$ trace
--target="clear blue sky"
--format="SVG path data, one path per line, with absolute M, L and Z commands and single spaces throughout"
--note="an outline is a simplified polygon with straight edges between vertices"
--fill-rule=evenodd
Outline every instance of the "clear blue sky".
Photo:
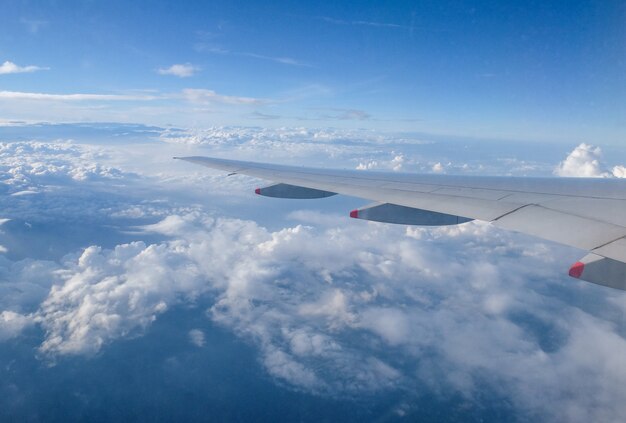
M 197 126 L 231 124 L 268 126 L 355 127 L 517 139 L 579 141 L 617 144 L 626 140 L 626 3 L 610 1 L 532 1 L 282 2 L 44 1 L 11 1 L 3 3 L 0 21 L 0 95 L 0 119 L 63 121 L 130 121 L 164 125 Z M 74 96 L 70 94 L 97 94 L 105 97 Z M 23 93 L 53 94 L 58 96 L 27 95 Z

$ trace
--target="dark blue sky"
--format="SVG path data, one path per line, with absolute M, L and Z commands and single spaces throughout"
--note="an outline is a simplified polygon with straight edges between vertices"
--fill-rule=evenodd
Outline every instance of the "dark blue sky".
M 198 126 L 234 124 L 362 127 L 502 138 L 538 140 L 551 139 L 571 142 L 618 143 L 623 138 L 626 109 L 626 7 L 619 1 L 518 1 L 320 2 L 62 2 L 16 1 L 4 6 L 0 22 L 0 62 L 10 62 L 22 70 L 30 65 L 49 69 L 0 74 L 0 112 L 5 119 L 68 121 L 73 120 L 114 120 Z M 123 95 L 129 98 L 25 98 L 23 93 Z M 175 64 L 183 66 L 183 74 L 172 70 Z

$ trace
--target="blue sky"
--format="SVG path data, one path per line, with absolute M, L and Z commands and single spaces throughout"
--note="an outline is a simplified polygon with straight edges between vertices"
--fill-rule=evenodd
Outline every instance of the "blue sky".
M 623 142 L 626 108 L 626 8 L 622 2 L 591 1 L 519 2 L 476 1 L 414 2 L 270 2 L 44 2 L 14 1 L 4 5 L 0 23 L 0 64 L 8 61 L 22 68 L 35 66 L 43 69 L 26 72 L 0 74 L 0 91 L 8 91 L 0 101 L 0 118 L 7 120 L 62 121 L 116 121 L 185 126 L 242 125 L 367 128 L 521 140 L 549 140 L 611 144 Z M 43 97 L 25 99 L 20 93 L 117 95 L 122 97 L 78 98 Z M 165 71 L 177 64 L 182 66 L 177 75 Z

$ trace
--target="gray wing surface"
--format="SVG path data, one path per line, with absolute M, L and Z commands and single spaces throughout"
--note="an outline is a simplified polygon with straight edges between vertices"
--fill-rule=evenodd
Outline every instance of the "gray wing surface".
M 277 183 L 269 187 L 256 190 L 258 194 L 287 198 L 320 198 L 335 194 L 342 194 L 373 200 L 375 204 L 366 208 L 353 211 L 350 216 L 386 222 L 434 225 L 441 224 L 455 224 L 474 219 L 490 222 L 499 227 L 532 235 L 589 251 L 588 255 L 572 266 L 569 272 L 571 276 L 610 287 L 626 290 L 626 180 L 611 179 L 498 177 L 407 174 L 308 168 L 194 156 L 180 159 L 212 168 L 256 177 Z

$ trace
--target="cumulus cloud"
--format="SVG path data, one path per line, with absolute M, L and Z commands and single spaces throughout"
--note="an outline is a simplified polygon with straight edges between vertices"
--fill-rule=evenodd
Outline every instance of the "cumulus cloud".
M 164 251 L 164 246 L 146 246 L 142 242 L 118 246 L 112 251 L 103 252 L 99 247 L 88 247 L 75 263 L 68 265 L 68 277 L 63 285 L 54 286 L 41 306 L 37 319 L 49 334 L 39 349 L 43 352 L 63 354 L 93 354 L 114 337 L 131 334 L 135 330 L 147 327 L 159 314 L 167 310 L 181 286 L 199 285 L 199 281 L 175 265 L 178 260 L 175 253 Z M 158 265 L 161 261 L 169 262 L 171 266 Z M 192 288 L 185 293 L 193 296 Z
M 47 332 L 39 351 L 47 355 L 95 354 L 114 339 L 140 334 L 162 313 L 182 304 L 212 298 L 208 314 L 213 321 L 258 345 L 261 362 L 270 375 L 299 389 L 335 395 L 354 395 L 392 389 L 414 390 L 416 385 L 427 383 L 435 390 L 452 390 L 472 398 L 489 383 L 505 383 L 511 400 L 522 409 L 554 418 L 551 410 L 568 410 L 568 420 L 617 416 L 621 411 L 620 388 L 626 375 L 613 357 L 626 348 L 624 340 L 595 317 L 559 301 L 542 310 L 542 290 L 558 281 L 544 281 L 554 270 L 543 254 L 530 257 L 524 252 L 537 248 L 538 243 L 510 239 L 514 236 L 477 223 L 433 230 L 364 223 L 318 230 L 300 225 L 271 232 L 252 222 L 212 218 L 199 213 L 170 216 L 144 230 L 165 234 L 172 240 L 150 245 L 141 242 L 119 245 L 110 251 L 94 246 L 65 261 L 56 283 L 33 317 Z M 582 370 L 588 375 L 588 385 L 575 394 L 562 381 L 575 378 Z M 578 341 L 593 338 L 595 347 L 593 361 Z M 191 344 L 204 345 L 203 333 L 196 328 L 188 334 Z M 541 330 L 528 327 L 523 315 L 529 313 L 541 323 Z M 551 345 L 541 340 L 546 327 L 558 335 Z M 598 395 L 598 391 L 612 399 L 608 406 Z M 489 250 L 480 261 L 475 258 L 481 250 Z M 20 324 L 7 332 L 14 337 Z M 542 285 L 538 292 L 528 281 Z M 424 349 L 433 351 L 425 358 Z
M 613 175 L 618 178 L 626 178 L 626 167 L 621 165 L 616 165 L 618 166 L 614 166 L 612 170 Z
M 167 68 L 160 68 L 156 71 L 162 75 L 171 75 L 176 76 L 182 78 L 190 77 L 196 74 L 200 69 L 199 67 L 186 63 L 188 64 L 175 64 Z
M 392 152 L 393 157 L 389 160 L 383 160 L 377 159 L 365 161 L 360 161 L 356 168 L 358 170 L 386 169 L 390 169 L 394 171 L 398 171 L 403 170 L 404 166 L 407 162 L 405 155 L 401 153 L 398 154 L 394 152 Z
M 612 170 L 608 170 L 602 162 L 602 153 L 601 148 L 582 143 L 569 154 L 565 160 L 558 165 L 554 172 L 557 176 L 572 177 L 616 177 L 621 178 L 626 177 L 626 168 L 623 166 L 615 166 Z
M 123 178 L 133 178 L 131 173 L 124 175 L 120 169 L 101 164 L 94 160 L 96 156 L 104 156 L 104 152 L 98 148 L 78 146 L 70 142 L 59 141 L 54 143 L 44 142 L 0 142 L 0 173 L 4 185 L 9 187 L 11 195 L 22 195 L 33 194 L 41 191 L 51 182 L 56 182 L 110 180 L 119 180 Z
M 10 61 L 6 61 L 0 65 L 0 75 L 5 74 L 26 73 L 30 73 L 42 70 L 50 70 L 46 67 L 41 67 L 32 65 L 26 66 L 20 66 Z
M 119 246 L 109 252 L 93 246 L 86 249 L 79 258 L 66 263 L 61 283 L 52 288 L 35 319 L 46 329 L 47 336 L 40 349 L 45 354 L 94 354 L 114 339 L 141 331 L 168 308 L 210 292 L 218 295 L 209 313 L 215 321 L 259 343 L 264 365 L 270 374 L 291 384 L 316 391 L 336 391 L 341 383 L 335 376 L 355 377 L 345 392 L 371 391 L 388 388 L 401 378 L 399 371 L 379 357 L 369 355 L 329 334 L 357 326 L 354 302 L 371 301 L 371 297 L 351 292 L 347 287 L 353 277 L 340 276 L 347 271 L 348 275 L 361 267 L 354 260 L 359 256 L 344 249 L 356 251 L 354 233 L 338 233 L 337 246 L 329 252 L 319 248 L 320 236 L 301 226 L 270 233 L 250 222 L 212 219 L 198 214 L 171 216 L 145 229 L 174 237 L 172 242 L 156 245 L 137 243 Z M 336 288 L 326 287 L 316 282 L 316 274 L 328 274 Z M 336 254 L 347 254 L 346 260 L 329 267 L 329 257 Z M 369 259 L 372 273 L 380 275 L 376 254 Z M 305 259 L 303 269 L 295 273 L 288 263 Z M 274 287 L 277 280 L 294 286 L 288 287 L 279 282 L 278 291 Z M 389 269 L 381 274 L 391 276 L 394 272 Z M 317 372 L 320 365 L 331 366 Z M 362 358 L 353 364 L 355 355 Z M 282 345 L 286 342 L 291 346 L 287 349 Z M 198 341 L 195 333 L 189 336 Z M 277 295 L 284 297 L 279 303 Z
M 555 170 L 555 174 L 559 176 L 574 177 L 606 177 L 610 175 L 602 169 L 600 162 L 602 153 L 600 148 L 583 143 L 573 150 L 568 156 Z
M 436 162 L 432 167 L 432 171 L 435 173 L 443 173 L 445 170 L 443 165 L 439 162 Z

